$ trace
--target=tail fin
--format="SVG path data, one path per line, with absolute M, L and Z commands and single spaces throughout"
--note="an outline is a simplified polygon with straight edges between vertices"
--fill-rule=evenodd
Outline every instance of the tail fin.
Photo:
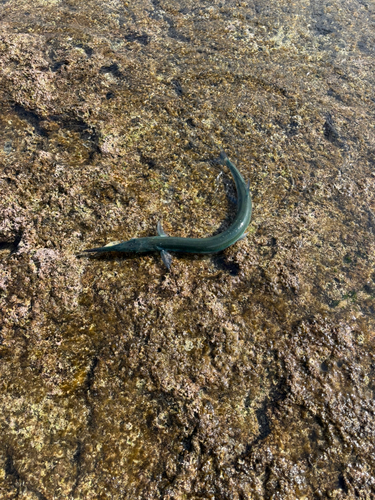
M 221 149 L 220 152 L 220 159 L 223 163 L 224 162 L 227 160 L 228 160 L 228 156 L 227 155 L 223 149 Z

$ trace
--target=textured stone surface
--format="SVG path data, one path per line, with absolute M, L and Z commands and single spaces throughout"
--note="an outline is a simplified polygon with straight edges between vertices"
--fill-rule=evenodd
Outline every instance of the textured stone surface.
M 0 14 L 0 321 L 0 497 L 6 499 L 264 499 L 371 498 L 375 495 L 374 334 L 375 293 L 374 244 L 375 211 L 374 60 L 374 5 L 366 2 L 268 2 L 86 1 L 25 2 L 19 0 L 2 2 Z M 216 256 L 177 256 L 169 273 L 157 255 L 76 258 L 82 249 L 155 233 L 158 219 L 170 235 L 205 237 L 228 225 L 235 209 L 226 195 L 232 180 L 212 161 L 219 155 L 214 143 L 222 145 L 252 187 L 254 214 L 247 238 Z

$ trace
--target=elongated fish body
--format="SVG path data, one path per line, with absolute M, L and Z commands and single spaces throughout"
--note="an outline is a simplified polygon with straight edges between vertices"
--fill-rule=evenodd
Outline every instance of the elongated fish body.
M 125 252 L 133 252 L 137 253 L 144 252 L 160 251 L 164 262 L 170 268 L 171 259 L 167 252 L 178 252 L 204 254 L 215 253 L 223 250 L 230 246 L 243 237 L 251 219 L 252 209 L 252 203 L 248 185 L 245 182 L 242 176 L 235 166 L 228 158 L 226 154 L 222 151 L 220 157 L 221 161 L 229 168 L 233 176 L 235 182 L 237 194 L 237 213 L 235 218 L 231 225 L 224 231 L 214 236 L 203 238 L 188 238 L 168 236 L 163 230 L 159 222 L 158 227 L 158 236 L 136 238 L 116 244 L 107 246 L 84 250 L 84 252 L 106 252 L 110 251 Z

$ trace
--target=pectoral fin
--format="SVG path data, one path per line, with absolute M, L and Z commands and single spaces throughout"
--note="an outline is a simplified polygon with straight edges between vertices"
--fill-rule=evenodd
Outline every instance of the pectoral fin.
M 172 257 L 170 253 L 164 250 L 161 250 L 161 257 L 163 261 L 163 262 L 168 269 L 169 271 L 171 266 L 172 261 Z
M 168 234 L 164 232 L 163 228 L 162 227 L 161 221 L 158 221 L 157 226 L 157 232 L 159 236 L 164 237 L 168 237 Z

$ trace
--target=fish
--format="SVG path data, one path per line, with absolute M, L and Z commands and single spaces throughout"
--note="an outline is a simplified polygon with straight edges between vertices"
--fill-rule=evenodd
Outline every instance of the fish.
M 246 183 L 237 168 L 229 159 L 225 152 L 221 150 L 220 157 L 220 161 L 228 167 L 234 179 L 237 193 L 237 210 L 235 218 L 229 227 L 221 233 L 205 238 L 190 238 L 170 236 L 164 232 L 160 220 L 157 225 L 157 236 L 134 238 L 123 242 L 111 244 L 105 246 L 83 250 L 84 254 L 88 253 L 117 252 L 139 253 L 148 252 L 160 252 L 163 261 L 166 267 L 170 269 L 172 261 L 171 252 L 202 254 L 209 254 L 219 252 L 227 248 L 246 236 L 245 232 L 251 220 L 252 212 L 252 200 L 249 187 L 251 183 Z

